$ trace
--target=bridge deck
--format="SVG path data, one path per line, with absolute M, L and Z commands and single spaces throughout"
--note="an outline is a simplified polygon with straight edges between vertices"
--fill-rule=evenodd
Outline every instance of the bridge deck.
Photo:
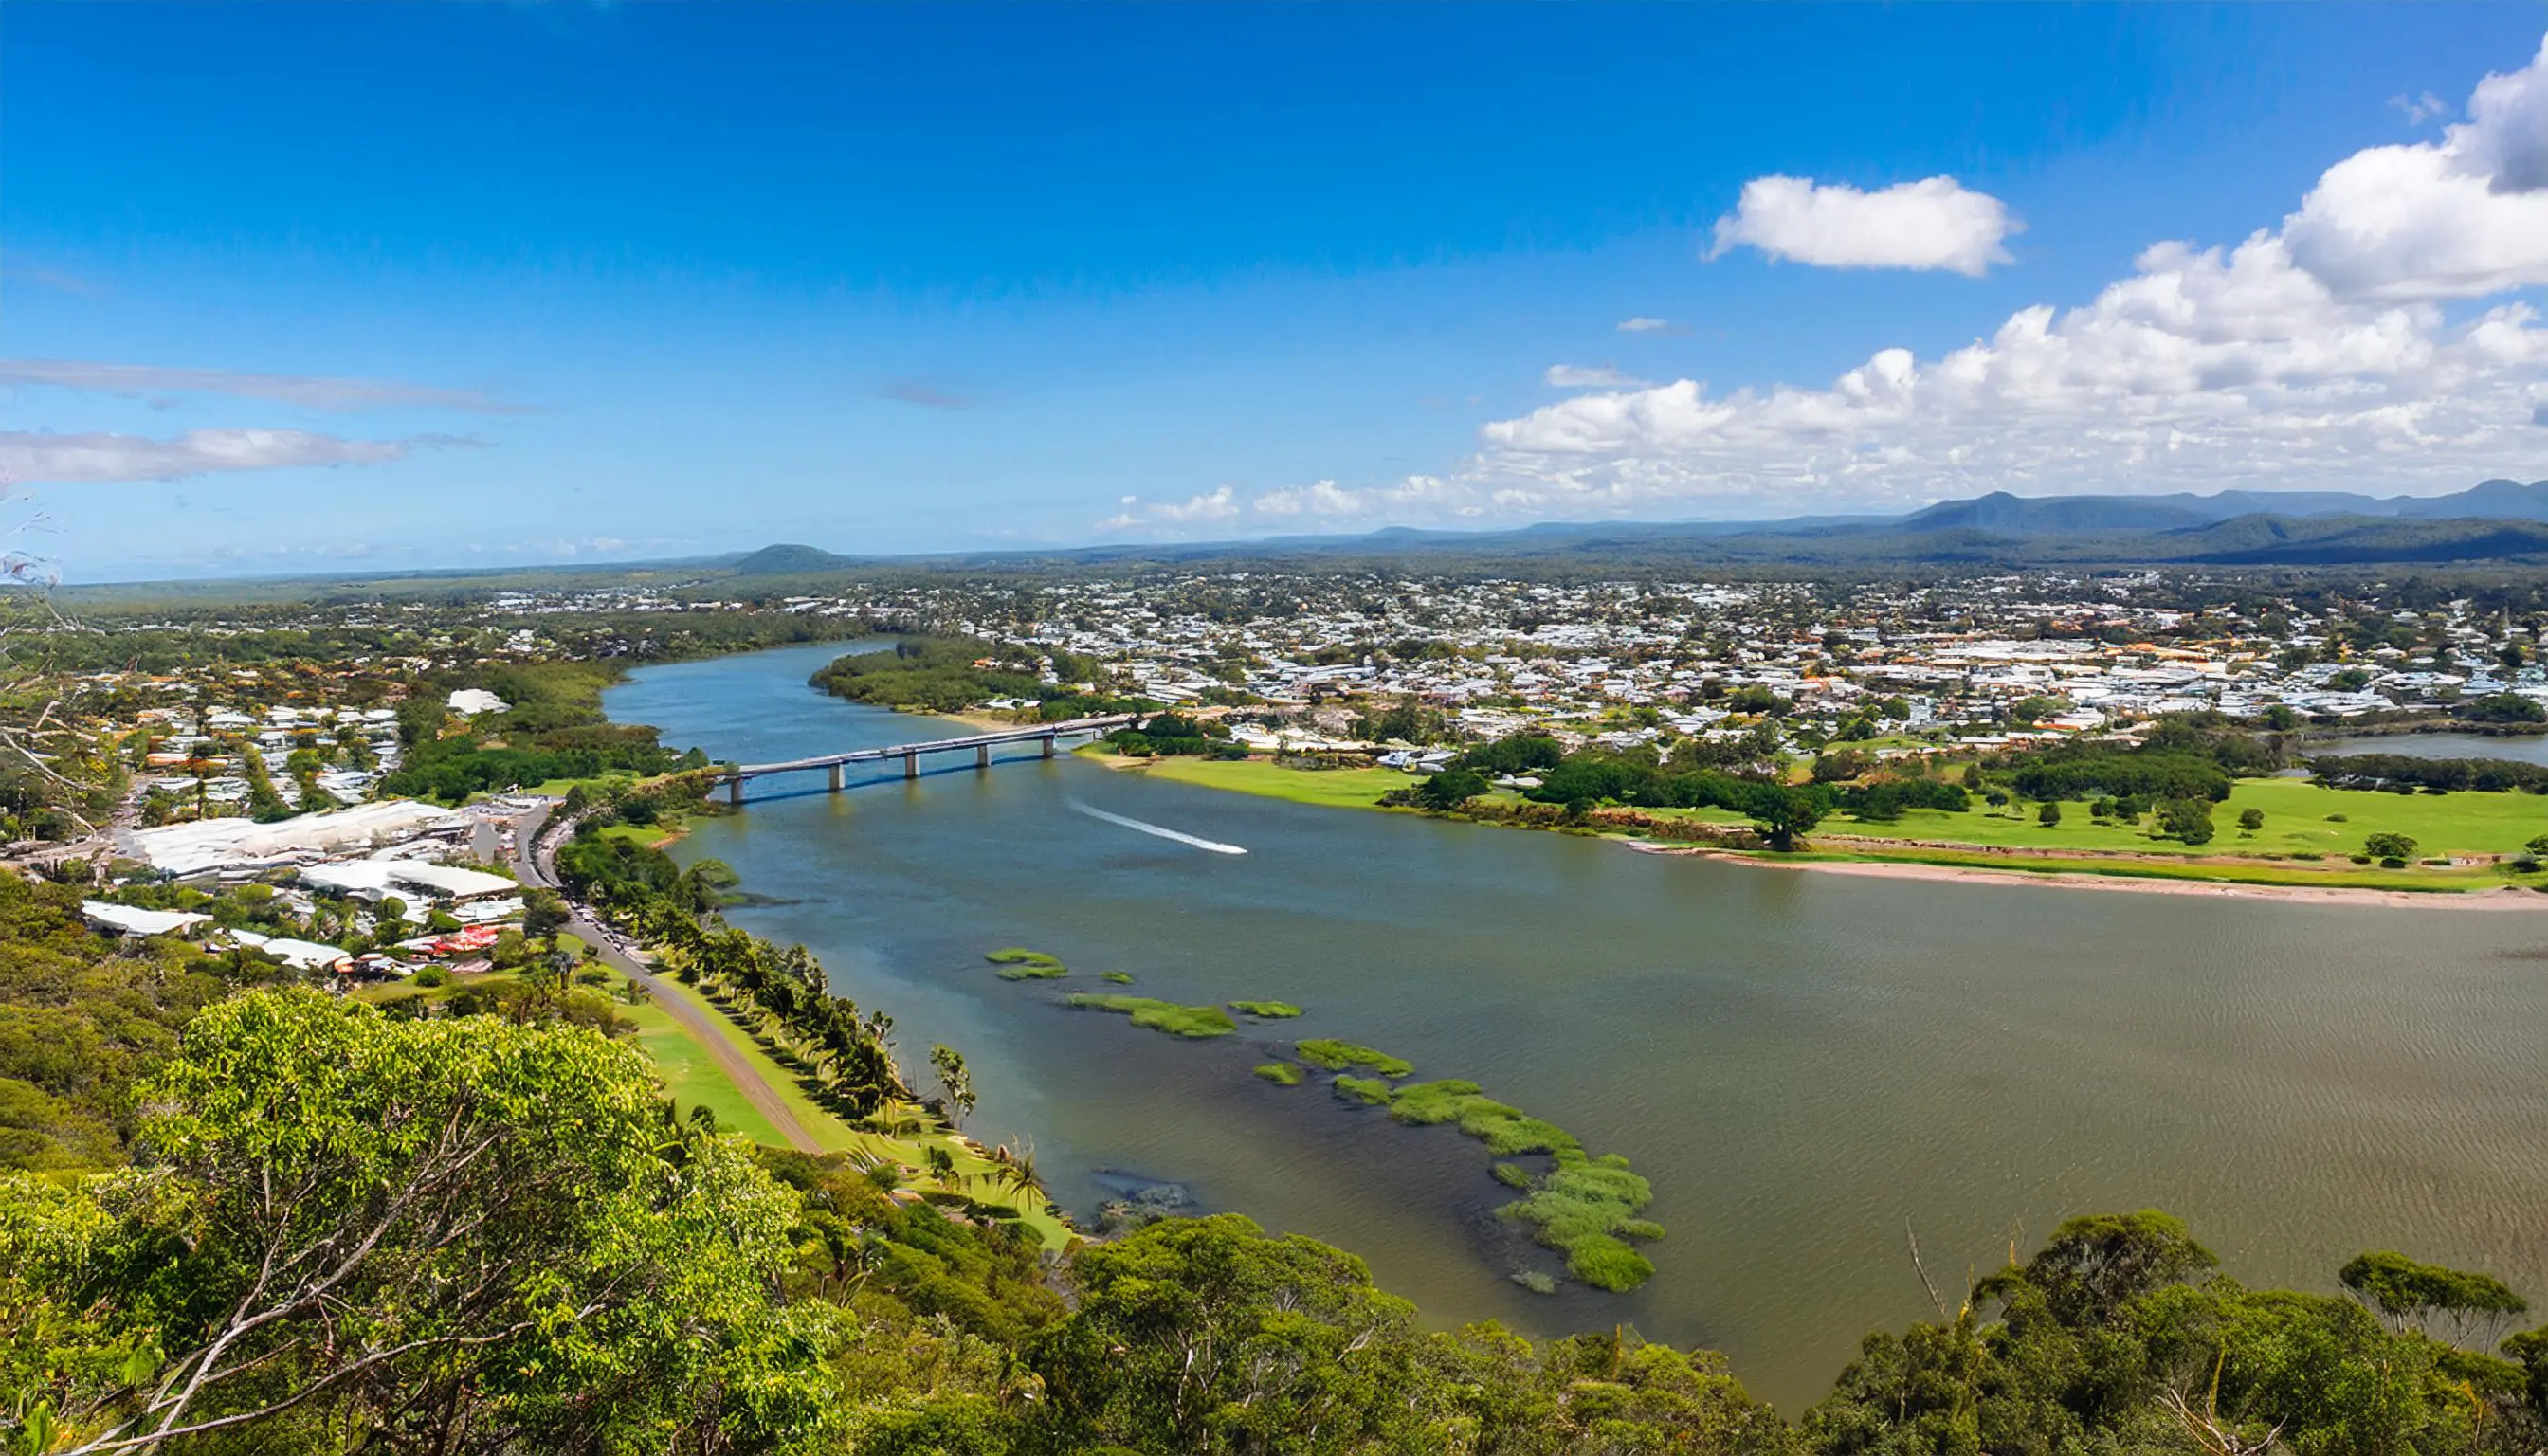
M 925 754 L 984 748 L 1008 743 L 1029 742 L 1104 731 L 1138 721 L 1138 714 L 1116 714 L 1055 722 L 949 739 L 908 743 L 776 763 L 739 766 L 720 774 L 721 779 L 730 782 L 775 774 L 818 770 L 855 763 L 877 762 Z

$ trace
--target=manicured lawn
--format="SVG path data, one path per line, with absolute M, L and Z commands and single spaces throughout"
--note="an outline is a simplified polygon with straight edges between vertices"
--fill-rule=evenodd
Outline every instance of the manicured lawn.
M 679 819 L 669 817 L 653 825 L 645 826 L 614 824 L 602 826 L 596 833 L 605 838 L 621 839 L 639 847 L 653 849 L 662 848 L 680 838 L 686 829 Z
M 858 1152 L 898 1163 L 913 1174 L 905 1179 L 907 1186 L 926 1188 L 937 1186 L 918 1175 L 928 1146 L 943 1146 L 951 1153 L 958 1179 L 957 1190 L 984 1203 L 1012 1203 L 1015 1196 L 991 1181 L 995 1164 L 948 1135 L 896 1138 L 849 1126 L 801 1092 L 794 1074 L 772 1058 L 751 1037 L 699 993 L 669 974 L 658 977 L 658 984 L 701 1007 L 712 1018 L 717 1034 L 760 1069 L 806 1133 L 826 1151 Z M 1023 1223 L 1035 1229 L 1048 1248 L 1062 1248 L 1074 1234 L 1038 1205 L 1020 1209 Z M 705 1068 L 705 1075 L 725 1087 L 727 1095 L 742 1103 L 707 1052 L 674 1027 L 674 1033 Z M 755 1114 L 756 1138 L 777 1147 L 785 1143 Z M 659 1059 L 669 1084 L 673 1069 Z M 712 1101 L 722 1124 L 726 1110 Z
M 1325 806 L 1370 808 L 1384 793 L 1419 782 L 1417 776 L 1383 768 L 1303 770 L 1281 767 L 1269 761 L 1217 761 L 1181 757 L 1155 759 L 1137 772 L 1169 780 Z
M 2140 829 L 2092 822 L 2084 802 L 2064 802 L 2062 824 L 2048 828 L 2036 823 L 2034 804 L 2026 805 L 2020 818 L 1978 806 L 1965 813 L 1913 809 L 1891 824 L 1862 824 L 1844 815 L 1825 821 L 1821 833 L 2033 848 L 2217 854 L 2316 852 L 2337 859 L 2359 852 L 2366 836 L 2378 832 L 2404 833 L 2416 841 L 2421 855 L 2516 853 L 2533 837 L 2548 833 L 2548 796 L 2509 792 L 2463 792 L 2408 795 L 2327 788 L 2302 779 L 2238 779 L 2229 800 L 2213 807 L 2216 838 L 2199 850 L 2149 837 L 2147 817 Z M 2264 826 L 2250 836 L 2236 829 L 2238 813 L 2251 806 L 2263 811 Z M 2342 822 L 2329 822 L 2329 814 L 2344 814 Z
M 783 1146 L 783 1140 L 761 1113 L 735 1089 L 711 1054 L 662 1010 L 651 1005 L 623 1006 L 616 1007 L 618 1014 L 637 1024 L 636 1043 L 654 1062 L 660 1079 L 684 1116 L 690 1108 L 704 1105 L 711 1109 L 720 1129 L 738 1133 L 765 1145 Z

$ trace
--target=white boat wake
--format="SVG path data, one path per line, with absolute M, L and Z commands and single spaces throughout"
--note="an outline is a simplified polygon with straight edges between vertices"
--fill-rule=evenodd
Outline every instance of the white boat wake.
M 1243 847 L 1209 840 L 1143 821 L 1106 811 L 1071 798 L 1067 803 L 1076 811 L 1091 817 L 1144 834 L 1185 844 L 1207 852 L 1225 855 L 1244 855 L 1249 852 Z

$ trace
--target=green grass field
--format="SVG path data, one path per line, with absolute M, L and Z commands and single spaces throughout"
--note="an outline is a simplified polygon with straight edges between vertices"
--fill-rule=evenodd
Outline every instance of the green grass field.
M 1818 833 L 1860 835 L 1891 839 L 1933 839 L 1991 846 L 2219 855 L 2320 853 L 2336 860 L 2360 851 L 2365 837 L 2376 832 L 2404 833 L 2417 841 L 2420 855 L 2513 854 L 2531 838 L 2548 833 L 2548 796 L 2509 792 L 2402 795 L 2372 791 L 2331 789 L 2301 779 L 2238 779 L 2229 800 L 2212 808 L 2217 837 L 2199 850 L 2149 837 L 2146 816 L 2140 829 L 2092 822 L 2084 802 L 2064 802 L 2062 824 L 2048 828 L 2036 823 L 2034 804 L 2025 805 L 2021 818 L 1991 813 L 1978 804 L 1970 811 L 1910 810 L 1892 824 L 1862 824 L 1843 815 L 1826 821 Z M 2250 836 L 2236 829 L 2239 812 L 2252 806 L 2264 813 L 2264 826 Z M 2329 822 L 2329 814 L 2344 814 L 2343 822 Z
M 2138 826 L 2093 820 L 2084 801 L 2064 801 L 2059 826 L 2042 826 L 2033 803 L 1993 813 L 1977 801 L 1970 811 L 1910 810 L 1890 823 L 1865 823 L 1835 814 L 1807 838 L 1828 858 L 1896 859 L 2007 868 L 2318 885 L 2472 889 L 2529 880 L 2498 871 L 2414 865 L 2400 871 L 2350 864 L 2372 833 L 2401 833 L 2416 841 L 2418 857 L 2512 855 L 2548 830 L 2548 795 L 2469 792 L 2408 795 L 2328 788 L 2300 778 L 2237 779 L 2230 799 L 2213 807 L 2215 838 L 2200 848 L 2151 837 L 2149 815 Z M 1373 808 L 1384 793 L 1418 781 L 1415 776 L 1385 769 L 1300 771 L 1263 761 L 1222 762 L 1179 758 L 1152 761 L 1138 772 L 1198 785 L 1330 807 Z M 1843 837 L 1934 841 L 1987 848 L 2080 851 L 2079 862 L 2013 862 L 2005 857 L 1956 858 L 1952 851 L 1856 851 Z M 2198 857 L 2321 855 L 2323 860 L 2295 862 L 2289 869 L 2198 863 L 2099 862 L 2098 852 Z M 1649 815 L 1734 825 L 1749 822 L 1741 813 L 1711 808 L 1638 810 Z M 2263 827 L 2251 834 L 2237 829 L 2238 814 L 2252 806 L 2264 815 Z
M 1295 770 L 1266 761 L 1217 761 L 1182 757 L 1154 759 L 1136 772 L 1169 780 L 1323 806 L 1373 808 L 1382 794 L 1419 781 L 1412 775 L 1387 769 Z

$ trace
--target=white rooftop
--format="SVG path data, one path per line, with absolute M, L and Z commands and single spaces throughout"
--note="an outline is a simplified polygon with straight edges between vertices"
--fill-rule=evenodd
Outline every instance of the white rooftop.
M 94 927 L 116 933 L 149 936 L 170 934 L 213 920 L 208 914 L 144 909 L 86 899 L 82 906 L 84 918 Z
M 434 805 L 408 800 L 387 800 L 328 813 L 310 814 L 263 825 L 243 818 L 218 818 L 156 828 L 126 831 L 121 837 L 130 856 L 168 873 L 181 875 L 229 864 L 265 862 L 298 852 L 322 855 L 394 843 L 437 830 L 468 824 L 466 819 Z

